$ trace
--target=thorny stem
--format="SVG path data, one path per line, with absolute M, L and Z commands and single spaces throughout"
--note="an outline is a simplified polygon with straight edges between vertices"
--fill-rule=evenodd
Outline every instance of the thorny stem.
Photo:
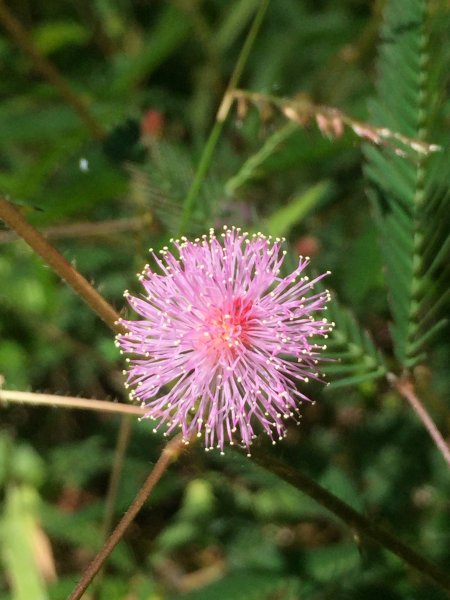
M 103 547 L 85 571 L 82 578 L 67 600 L 80 600 L 80 599 L 100 569 L 144 504 L 152 490 L 171 463 L 177 459 L 185 446 L 182 435 L 182 433 L 171 440 L 164 448 L 159 458 L 133 502 L 107 541 Z
M 407 400 L 420 419 L 427 430 L 444 459 L 450 468 L 450 449 L 447 443 L 421 401 L 416 395 L 413 384 L 408 377 L 400 378 L 395 377 L 393 374 L 389 374 L 388 378 L 393 387 L 397 390 L 400 395 Z
M 39 405 L 53 407 L 61 407 L 71 409 L 88 410 L 125 415 L 145 416 L 146 409 L 141 407 L 103 400 L 99 400 L 75 397 L 28 392 L 13 391 L 0 389 L 0 402 L 8 403 L 34 405 L 35 406 Z
M 378 526 L 301 472 L 288 466 L 258 449 L 254 449 L 251 454 L 254 461 L 269 471 L 277 475 L 308 496 L 316 501 L 360 534 L 369 537 L 397 556 L 409 565 L 450 592 L 450 576 L 435 565 L 403 543 L 384 528 Z
M 114 412 L 122 415 L 116 446 L 114 461 L 107 494 L 105 511 L 102 528 L 104 540 L 110 532 L 114 513 L 115 502 L 117 497 L 118 488 L 123 466 L 125 452 L 127 447 L 131 431 L 131 415 L 144 416 L 145 409 L 134 406 L 126 405 L 113 402 L 72 397 L 65 397 L 42 394 L 4 390 L 0 390 L 0 403 L 13 403 L 37 405 L 57 406 L 75 409 L 85 409 L 103 412 Z M 97 580 L 97 587 L 101 582 Z
M 70 107 L 72 107 L 79 116 L 95 139 L 102 139 L 105 134 L 104 130 L 94 118 L 83 101 L 76 94 L 61 74 L 55 67 L 40 51 L 34 43 L 26 30 L 20 22 L 12 13 L 2 0 L 0 0 L 0 21 L 19 46 L 31 59 L 35 67 L 58 91 Z
M 269 4 L 270 0 L 262 0 L 240 53 L 217 113 L 215 122 L 208 139 L 205 145 L 191 186 L 184 202 L 183 211 L 180 228 L 180 234 L 185 231 L 190 218 L 202 184 L 207 173 L 218 141 L 231 106 L 233 102 L 233 98 L 232 93 L 238 84 L 244 69 Z
M 112 307 L 78 271 L 26 220 L 15 206 L 0 196 L 0 218 L 23 239 L 27 242 L 32 249 L 43 258 L 46 263 L 76 292 L 107 325 L 117 333 L 124 333 L 124 327 L 117 323 L 119 315 Z
M 67 238 L 79 238 L 101 236 L 108 236 L 133 231 L 139 231 L 145 228 L 148 229 L 152 222 L 151 218 L 144 216 L 114 219 L 97 222 L 88 221 L 69 224 L 50 226 L 41 230 L 42 234 L 47 238 L 56 238 L 60 239 Z M 0 244 L 13 242 L 19 238 L 14 231 L 0 231 Z
M 46 262 L 90 307 L 115 333 L 125 333 L 125 328 L 118 323 L 119 315 L 113 308 L 77 270 L 29 223 L 13 205 L 0 196 L 0 216 L 9 226 L 13 230 L 33 248 Z M 129 419 L 123 415 L 143 415 L 145 411 L 137 406 L 121 405 L 117 403 L 85 399 L 49 396 L 45 394 L 36 394 L 16 392 L 4 392 L 0 391 L 0 399 L 35 404 L 47 404 L 109 412 L 122 413 L 121 432 L 130 426 Z M 111 479 L 111 483 L 107 499 L 107 509 L 105 517 L 105 536 L 110 522 L 121 468 L 121 464 L 115 466 Z M 122 440 L 122 453 L 125 452 L 126 441 Z
M 42 257 L 62 279 L 66 281 L 105 322 L 114 332 L 124 333 L 124 328 L 118 324 L 119 316 L 111 306 L 87 281 L 81 274 L 77 272 L 41 234 L 24 219 L 20 213 L 11 203 L 0 197 L 0 217 Z M 138 512 L 153 488 L 171 461 L 175 459 L 175 440 L 171 440 L 167 445 L 136 499 L 125 516 L 102 549 L 96 559 L 87 570 L 74 593 L 75 598 L 80 597 L 123 534 L 125 530 Z M 27 402 L 66 406 L 132 414 L 143 414 L 144 410 L 135 406 L 119 405 L 115 403 L 73 398 L 57 398 L 42 394 L 30 394 L 14 392 L 5 393 L 0 391 L 0 399 Z M 112 504 L 117 486 L 117 481 L 112 480 L 110 499 L 111 506 L 108 513 L 108 521 L 112 510 Z M 122 430 L 127 427 L 122 418 Z M 122 440 L 122 446 L 126 446 L 126 440 Z M 80 596 L 76 595 L 79 589 Z
M 118 323 L 119 315 L 112 307 L 88 282 L 35 228 L 31 226 L 16 208 L 5 199 L 0 196 L 0 217 L 44 259 L 47 263 L 94 311 L 115 333 L 123 333 L 127 330 Z M 106 411 L 133 414 L 143 414 L 143 410 L 135 406 L 120 405 L 109 402 L 63 398 L 58 398 L 58 404 L 72 407 L 94 409 Z M 47 395 L 27 394 L 22 393 L 20 399 L 23 403 L 27 401 L 35 404 L 38 399 L 43 403 L 48 403 L 49 398 Z M 9 392 L 9 401 L 14 397 L 14 392 Z M 122 427 L 126 427 L 123 422 L 126 417 L 122 417 Z M 6 395 L 0 392 L 0 399 Z M 52 404 L 56 404 L 54 396 Z M 108 547 L 104 546 L 103 551 Z
M 350 526 L 378 542 L 408 564 L 440 585 L 450 592 L 450 578 L 433 564 L 404 544 L 383 528 L 379 527 L 303 474 L 272 458 L 255 451 L 253 455 L 255 462 L 279 476 L 315 500 Z M 27 222 L 13 205 L 0 196 L 0 217 L 42 257 L 87 303 L 113 331 L 122 332 L 122 328 L 117 324 L 118 314 L 108 303 L 47 241 L 38 231 Z M 68 600 L 79 600 L 142 506 L 154 487 L 170 464 L 177 459 L 184 445 L 181 436 L 177 436 L 166 445 L 152 471 L 130 507 L 102 549 L 88 568 L 73 593 L 69 596 Z M 6 391 L 0 391 L 0 399 L 33 404 L 46 404 L 133 414 L 143 414 L 144 410 L 134 406 L 121 405 L 111 402 Z M 411 404 L 420 417 L 448 463 L 450 464 L 450 455 L 448 447 L 430 417 L 417 397 L 409 380 L 403 381 L 396 380 L 394 384 L 396 388 Z M 0 0 L 0 11 L 2 7 L 2 0 Z
M 371 538 L 396 555 L 408 564 L 446 589 L 450 591 L 450 577 L 441 571 L 432 563 L 414 551 L 387 531 L 376 525 L 318 484 L 303 474 L 263 452 L 256 447 L 252 452 L 252 457 L 256 463 L 278 476 L 316 501 L 355 530 Z M 145 410 L 134 406 L 122 405 L 113 402 L 75 398 L 70 398 L 40 394 L 0 390 L 0 401 L 20 402 L 58 406 L 73 408 L 109 411 L 143 415 Z M 105 547 L 95 560 L 96 562 L 102 554 L 101 563 L 95 567 L 99 570 L 112 549 L 111 537 L 108 541 L 110 550 L 105 553 Z M 121 536 L 142 505 L 141 503 L 126 525 L 121 527 L 120 536 L 115 530 L 114 535 L 115 544 L 119 541 Z M 93 563 L 89 567 L 89 581 L 87 581 L 87 571 L 83 579 L 87 582 L 81 594 L 95 575 Z M 180 438 L 175 438 L 165 446 L 168 450 L 178 440 L 179 452 L 181 448 Z M 82 596 L 73 595 L 67 600 L 76 600 Z M 171 461 L 164 463 L 166 469 Z M 137 496 L 141 499 L 142 489 Z M 162 455 L 155 467 L 159 465 Z M 148 492 L 150 493 L 156 480 Z M 177 454 L 171 460 L 176 460 Z M 158 476 L 162 475 L 163 469 Z

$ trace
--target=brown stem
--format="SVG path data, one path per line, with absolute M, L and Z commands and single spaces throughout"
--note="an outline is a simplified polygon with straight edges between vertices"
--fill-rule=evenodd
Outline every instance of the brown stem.
M 138 513 L 147 499 L 152 490 L 171 463 L 177 459 L 185 445 L 180 434 L 167 443 L 154 467 L 131 505 L 111 535 L 106 543 L 85 571 L 82 578 L 67 600 L 79 600 L 87 589 L 93 579 L 124 534 L 126 530 Z
M 23 239 L 27 242 L 34 251 L 42 257 L 45 261 L 90 307 L 115 333 L 124 333 L 124 327 L 117 323 L 119 315 L 112 307 L 66 259 L 31 225 L 26 220 L 15 206 L 0 196 L 0 218 Z
M 12 13 L 2 0 L 0 0 L 0 21 L 19 46 L 31 59 L 36 70 L 40 72 L 57 90 L 67 103 L 70 106 L 74 109 L 95 139 L 102 139 L 105 134 L 103 129 L 97 122 L 91 114 L 85 104 L 72 89 L 65 79 L 55 67 L 40 51 L 34 43 L 26 30 L 20 22 Z
M 34 405 L 41 405 L 55 407 L 62 407 L 72 409 L 89 410 L 127 415 L 145 416 L 146 409 L 141 407 L 103 400 L 88 399 L 84 398 L 25 392 L 5 390 L 0 390 L 0 402 Z
M 118 323 L 119 315 L 112 307 L 64 257 L 30 224 L 26 220 L 16 208 L 5 199 L 0 196 L 0 217 L 22 238 L 32 247 L 34 251 L 42 257 L 46 262 L 93 310 L 115 333 L 125 333 L 126 329 Z M 84 408 L 105 410 L 120 412 L 137 413 L 143 414 L 143 410 L 133 406 L 120 406 L 113 403 L 107 403 L 100 401 L 88 401 L 84 400 Z M 67 406 L 71 400 L 61 397 L 58 404 Z M 82 408 L 83 401 L 76 399 L 76 408 Z M 107 550 L 108 546 L 106 543 L 99 556 Z M 36 395 L 32 395 L 31 401 L 36 403 Z M 159 479 L 160 475 L 155 478 L 153 486 Z M 150 487 L 147 494 L 153 489 Z M 73 408 L 73 399 L 71 399 Z
M 359 533 L 373 539 L 419 572 L 450 592 L 450 576 L 441 570 L 432 563 L 399 540 L 385 529 L 378 526 L 301 472 L 292 468 L 278 460 L 269 456 L 259 449 L 255 449 L 252 453 L 253 460 L 269 471 L 277 475 L 316 501 Z
M 315 500 L 351 527 L 376 541 L 423 574 L 450 591 L 450 578 L 435 566 L 384 529 L 376 525 L 306 476 L 255 448 L 252 453 L 253 460 L 269 471 L 274 473 Z M 131 414 L 144 414 L 145 410 L 138 407 L 123 405 L 111 402 L 78 398 L 73 398 L 4 390 L 0 390 L 0 401 L 21 402 L 32 404 L 39 404 L 104 411 L 121 412 Z
M 149 216 L 144 215 L 141 217 L 114 219 L 97 222 L 87 221 L 61 225 L 50 226 L 41 230 L 42 234 L 47 238 L 61 239 L 64 238 L 79 238 L 99 236 L 108 236 L 112 234 L 134 231 L 138 231 L 142 229 L 148 229 L 151 224 L 152 220 Z M 17 234 L 13 231 L 0 231 L 0 243 L 8 243 L 18 239 Z
M 447 443 L 421 401 L 416 395 L 413 384 L 408 377 L 398 378 L 391 374 L 390 373 L 389 379 L 394 388 L 398 391 L 400 395 L 408 401 L 420 419 L 427 430 L 444 459 L 450 468 L 450 449 Z

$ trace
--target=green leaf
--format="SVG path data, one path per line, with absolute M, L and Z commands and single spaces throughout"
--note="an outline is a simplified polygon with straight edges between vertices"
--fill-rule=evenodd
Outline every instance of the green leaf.
M 121 56 L 117 64 L 116 76 L 113 85 L 112 95 L 123 94 L 128 92 L 144 78 L 148 76 L 165 61 L 168 56 L 184 42 L 189 32 L 189 22 L 180 10 L 168 3 L 163 9 L 155 25 L 142 44 L 142 51 L 137 55 Z
M 347 578 L 353 573 L 357 571 L 361 563 L 361 557 L 355 543 L 347 542 L 349 543 L 341 543 L 330 546 L 322 547 L 310 550 L 305 558 L 305 567 L 311 576 L 317 580 L 322 582 L 326 582 L 332 580 L 342 581 L 343 578 Z
M 111 453 L 105 450 L 104 445 L 104 440 L 99 436 L 92 436 L 84 440 L 71 444 L 61 445 L 52 451 L 50 457 L 50 468 L 54 477 L 70 482 L 71 485 L 80 486 L 84 485 L 91 477 L 101 472 L 109 470 L 111 459 Z
M 298 124 L 289 122 L 270 136 L 259 150 L 245 161 L 237 173 L 226 182 L 225 187 L 226 192 L 230 197 L 238 190 L 262 174 L 264 162 L 272 155 L 279 150 L 280 145 L 288 139 L 292 134 L 298 130 Z
M 38 566 L 35 541 L 39 533 L 36 507 L 38 498 L 34 488 L 26 485 L 17 486 L 13 485 L 7 487 L 4 512 L 0 525 L 1 554 L 12 592 L 12 600 L 48 600 L 48 595 L 43 577 Z
M 161 533 L 155 541 L 156 551 L 160 554 L 164 554 L 198 539 L 204 534 L 204 530 L 207 522 L 213 513 L 214 509 L 214 497 L 211 486 L 207 481 L 200 479 L 195 479 L 187 485 L 180 510 L 177 514 L 172 523 L 167 526 Z
M 282 555 L 277 546 L 276 540 L 259 528 L 255 527 L 254 523 L 251 523 L 247 526 L 244 524 L 235 531 L 229 543 L 227 552 L 230 568 L 263 569 L 269 572 L 278 572 L 282 570 L 283 566 L 283 562 Z
M 320 515 L 324 513 L 321 507 L 311 499 L 286 483 L 282 484 L 278 480 L 277 484 L 260 490 L 255 495 L 253 499 L 253 509 L 261 520 L 280 519 L 289 520 L 294 522 L 302 518 Z
M 328 198 L 332 189 L 331 184 L 327 182 L 321 182 L 297 196 L 286 205 L 270 215 L 266 220 L 261 223 L 260 228 L 265 232 L 275 237 L 279 237 L 286 236 L 294 226 L 298 224 L 307 215 L 312 212 Z
M 218 49 L 223 52 L 230 47 L 243 31 L 253 15 L 261 0 L 239 0 L 230 5 L 227 5 L 227 10 L 222 23 L 218 31 L 214 41 Z
M 354 385 L 383 377 L 387 371 L 384 359 L 381 353 L 376 347 L 369 333 L 360 326 L 351 313 L 340 305 L 336 298 L 333 298 L 328 308 L 329 320 L 335 322 L 335 326 L 329 336 L 324 354 L 330 359 L 329 363 L 325 362 L 322 366 L 323 372 L 329 375 L 329 389 L 346 385 Z
M 290 580 L 280 575 L 263 571 L 243 571 L 229 574 L 218 581 L 202 588 L 188 593 L 172 596 L 171 600 L 228 600 L 232 598 L 234 600 L 269 600 L 275 593 L 282 594 L 284 589 L 289 588 L 291 584 Z
M 171 552 L 179 548 L 198 541 L 201 537 L 202 531 L 198 524 L 186 521 L 175 521 L 165 527 L 164 531 L 161 533 L 155 541 L 155 551 L 152 556 L 153 561 L 158 562 L 162 555 L 166 555 Z
M 66 513 L 49 504 L 42 504 L 40 516 L 47 532 L 55 539 L 71 546 L 88 548 L 93 554 L 99 550 L 102 544 L 101 522 L 103 505 L 96 503 L 84 508 L 78 509 L 76 513 Z M 110 559 L 115 568 L 125 573 L 134 567 L 134 560 L 131 552 L 122 540 L 114 549 Z
M 26 388 L 29 383 L 28 375 L 29 367 L 28 360 L 29 358 L 23 346 L 18 343 L 14 340 L 2 339 L 0 342 L 0 363 L 2 366 L 2 373 L 8 385 L 19 388 Z
M 349 476 L 341 469 L 334 466 L 330 466 L 320 479 L 320 483 L 329 491 L 337 496 L 343 501 L 359 512 L 364 511 L 364 504 L 362 500 L 361 494 Z
M 410 368 L 423 359 L 426 346 L 437 329 L 431 328 L 426 336 L 420 328 L 430 306 L 436 307 L 436 302 L 445 288 L 445 284 L 436 285 L 436 277 L 450 257 L 450 234 L 448 182 L 450 175 L 446 151 L 428 156 L 418 155 L 415 160 L 403 158 L 391 150 L 366 146 L 365 153 L 367 162 L 365 172 L 373 187 L 371 197 L 375 205 L 378 230 L 385 267 L 385 275 L 392 317 L 391 331 L 395 355 L 402 366 Z M 378 64 L 377 96 L 371 106 L 374 121 L 378 124 L 422 142 L 437 142 L 440 121 L 442 117 L 438 109 L 433 89 L 440 85 L 437 75 L 444 57 L 438 40 L 434 40 L 430 4 L 427 0 L 390 0 L 384 14 Z M 438 7 L 433 15 L 436 24 L 441 11 Z
M 386 373 L 386 369 L 383 367 L 379 367 L 374 371 L 368 372 L 358 375 L 354 375 L 347 377 L 342 377 L 338 380 L 334 380 L 329 384 L 329 388 L 335 389 L 341 387 L 355 386 L 356 385 L 362 384 L 368 381 L 375 380 L 382 378 Z
M 69 45 L 81 45 L 87 42 L 89 38 L 89 32 L 81 25 L 73 21 L 50 21 L 42 24 L 34 30 L 33 35 L 34 42 L 42 54 L 48 55 L 61 49 Z

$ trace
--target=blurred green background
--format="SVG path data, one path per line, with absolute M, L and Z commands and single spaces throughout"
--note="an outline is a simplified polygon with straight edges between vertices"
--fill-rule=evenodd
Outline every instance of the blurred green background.
M 0 2 L 0 189 L 99 290 L 124 315 L 123 289 L 137 290 L 136 274 L 146 261 L 148 248 L 162 246 L 179 229 L 182 206 L 226 86 L 258 7 L 258 0 L 47 0 Z M 99 583 L 89 597 L 105 600 L 226 599 L 294 599 L 434 600 L 445 596 L 377 546 L 354 537 L 351 531 L 299 492 L 236 454 L 206 455 L 200 447 L 191 449 L 166 475 L 112 556 Z M 333 270 L 329 283 L 389 357 L 388 310 L 379 250 L 362 172 L 361 140 L 349 132 L 338 140 L 326 139 L 312 122 L 305 128 L 289 126 L 280 114 L 266 122 L 254 108 L 241 121 L 232 110 L 223 131 L 186 233 L 194 234 L 225 223 L 287 236 L 292 252 L 311 255 L 314 270 Z M 79 411 L 12 404 L 0 406 L 0 516 L 0 600 L 63 600 L 101 544 L 105 502 L 120 418 Z M 449 472 L 414 413 L 385 383 L 368 382 L 348 388 L 313 386 L 311 393 L 318 403 L 305 407 L 303 421 L 275 451 L 285 461 L 304 470 L 358 510 L 392 528 L 402 539 L 445 568 L 450 564 Z M 122 385 L 121 364 L 110 330 L 6 227 L 0 229 L 0 372 L 4 389 L 127 401 Z M 356 0 L 286 0 L 271 3 L 250 54 L 240 88 L 290 98 L 300 93 L 363 121 L 369 119 L 368 100 L 374 93 L 376 49 L 383 2 Z M 133 421 L 113 518 L 117 520 L 125 511 L 162 448 L 162 438 L 151 433 L 148 423 Z M 448 432 L 449 348 L 447 330 L 431 348 L 432 371 L 422 366 L 417 371 L 420 395 Z M 86 126 L 52 81 L 44 77 L 20 45 L 31 42 L 87 108 L 95 126 Z M 24 27 L 18 44 L 5 30 L 10 12 Z

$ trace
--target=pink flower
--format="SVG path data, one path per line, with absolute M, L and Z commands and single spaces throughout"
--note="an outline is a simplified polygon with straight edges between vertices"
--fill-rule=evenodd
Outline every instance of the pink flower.
M 313 293 L 312 288 L 322 275 L 311 281 L 302 274 L 310 259 L 300 257 L 297 268 L 285 278 L 280 275 L 286 251 L 281 252 L 282 240 L 268 238 L 259 233 L 251 236 L 237 228 L 225 228 L 219 239 L 213 231 L 192 242 L 184 238 L 172 242 L 178 251 L 178 258 L 165 247 L 159 259 L 151 250 L 159 273 L 147 265 L 139 277 L 146 291 L 141 298 L 124 293 L 131 307 L 143 318 L 135 321 L 120 321 L 129 331 L 117 337 L 117 345 L 129 355 L 126 387 L 132 387 L 130 396 L 148 409 L 146 416 L 156 422 L 155 431 L 165 423 L 168 427 L 165 435 L 180 427 L 186 444 L 193 435 L 204 436 L 206 449 L 219 448 L 223 453 L 224 443 L 242 442 L 248 451 L 257 430 L 264 430 L 274 442 L 286 436 L 286 420 L 299 414 L 299 403 L 308 399 L 296 384 L 319 378 L 317 336 L 327 337 L 332 324 L 313 314 L 323 311 L 329 298 L 328 291 Z

